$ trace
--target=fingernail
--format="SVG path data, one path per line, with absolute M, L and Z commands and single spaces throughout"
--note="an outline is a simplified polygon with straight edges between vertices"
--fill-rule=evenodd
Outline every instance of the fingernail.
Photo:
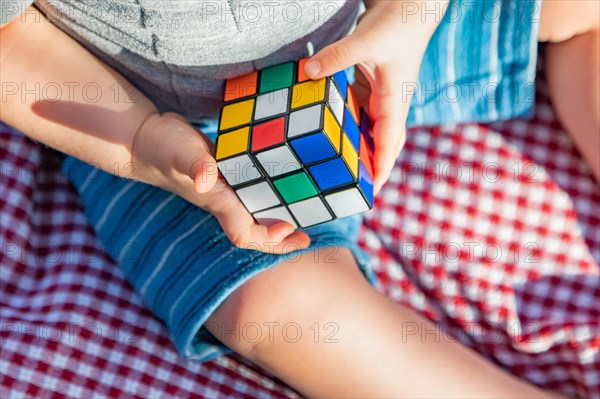
M 376 183 L 375 181 L 373 193 L 375 196 L 378 195 L 381 189 L 383 184 L 381 182 L 377 181 Z
M 199 179 L 197 178 L 193 180 L 194 187 L 194 191 L 197 193 L 201 193 L 201 183 Z
M 287 226 L 281 230 L 278 236 L 276 236 L 276 240 L 279 242 L 283 242 L 288 236 L 292 234 L 295 230 L 293 227 L 294 226 Z
M 319 61 L 315 60 L 311 60 L 306 63 L 305 68 L 305 72 L 309 75 L 315 77 L 321 72 L 321 65 Z
M 285 238 L 292 234 L 295 230 L 293 226 L 288 226 L 284 231 L 284 238 Z

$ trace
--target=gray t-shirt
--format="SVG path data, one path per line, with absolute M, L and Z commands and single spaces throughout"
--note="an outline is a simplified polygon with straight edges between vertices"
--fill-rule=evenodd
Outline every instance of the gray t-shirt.
M 47 18 L 120 73 L 149 97 L 161 111 L 175 111 L 194 121 L 216 116 L 221 103 L 223 79 L 242 74 L 271 65 L 308 56 L 310 46 L 316 51 L 346 35 L 355 23 L 359 8 L 360 0 L 314 0 L 310 1 L 286 0 L 34 0 L 34 4 Z M 0 16 L 3 23 L 19 16 L 32 1 L 16 0 L 2 0 Z

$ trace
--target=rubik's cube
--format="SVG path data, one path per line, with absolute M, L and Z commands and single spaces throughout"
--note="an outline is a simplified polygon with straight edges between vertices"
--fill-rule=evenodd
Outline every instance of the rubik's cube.
M 373 207 L 373 143 L 371 138 L 369 118 L 359 106 L 344 71 L 317 81 L 310 80 L 304 73 L 304 60 L 274 66 L 226 81 L 223 106 L 221 112 L 215 155 L 220 172 L 258 223 L 268 225 L 278 221 L 286 221 L 303 228 L 367 211 Z

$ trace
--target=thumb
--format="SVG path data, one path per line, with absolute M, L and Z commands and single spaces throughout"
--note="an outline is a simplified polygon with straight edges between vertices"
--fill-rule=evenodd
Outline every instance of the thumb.
M 175 168 L 178 172 L 190 177 L 194 183 L 194 188 L 196 192 L 201 194 L 210 191 L 216 184 L 218 177 L 218 171 L 216 161 L 212 156 L 209 147 L 199 135 L 195 134 L 187 140 L 179 147 L 175 160 Z
M 305 72 L 311 79 L 316 80 L 331 75 L 367 60 L 368 56 L 368 47 L 365 43 L 361 35 L 354 33 L 326 47 L 309 59 L 305 65 Z
M 192 163 L 190 170 L 190 176 L 194 181 L 194 188 L 197 193 L 201 194 L 210 191 L 216 184 L 218 177 L 218 171 L 217 164 L 214 158 L 208 154 Z

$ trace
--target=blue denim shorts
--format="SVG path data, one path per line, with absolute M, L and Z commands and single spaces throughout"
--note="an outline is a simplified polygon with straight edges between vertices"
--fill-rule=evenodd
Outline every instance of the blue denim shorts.
M 214 217 L 209 213 L 166 191 L 146 184 L 117 177 L 69 156 L 63 162 L 62 170 L 79 192 L 88 219 L 105 248 L 146 305 L 165 323 L 179 352 L 186 358 L 203 361 L 231 351 L 213 337 L 203 325 L 212 312 L 238 287 L 253 276 L 287 259 L 293 259 L 303 252 L 334 246 L 350 248 L 360 268 L 369 282 L 377 283 L 366 255 L 356 244 L 361 223 L 360 215 L 338 220 L 303 230 L 312 238 L 308 249 L 285 255 L 275 255 L 235 247 L 229 240 Z M 211 138 L 216 136 L 216 121 L 197 126 Z
M 144 302 L 166 325 L 178 350 L 187 358 L 204 361 L 230 351 L 203 328 L 203 323 L 227 296 L 251 277 L 297 254 L 278 256 L 233 247 L 213 216 L 172 194 L 145 184 L 118 178 L 68 156 L 62 168 L 79 192 L 87 215 L 99 238 Z M 537 53 L 537 33 L 541 0 L 482 0 L 471 2 L 454 0 L 431 41 L 424 57 L 418 81 L 400 89 L 415 92 L 408 120 L 408 125 L 430 125 L 477 121 L 486 122 L 528 115 L 532 112 Z M 361 217 L 351 217 L 306 229 L 312 240 L 310 250 L 330 246 L 350 247 L 367 279 L 374 285 L 376 281 L 365 254 L 356 246 Z M 213 121 L 198 127 L 214 139 L 217 124 Z

